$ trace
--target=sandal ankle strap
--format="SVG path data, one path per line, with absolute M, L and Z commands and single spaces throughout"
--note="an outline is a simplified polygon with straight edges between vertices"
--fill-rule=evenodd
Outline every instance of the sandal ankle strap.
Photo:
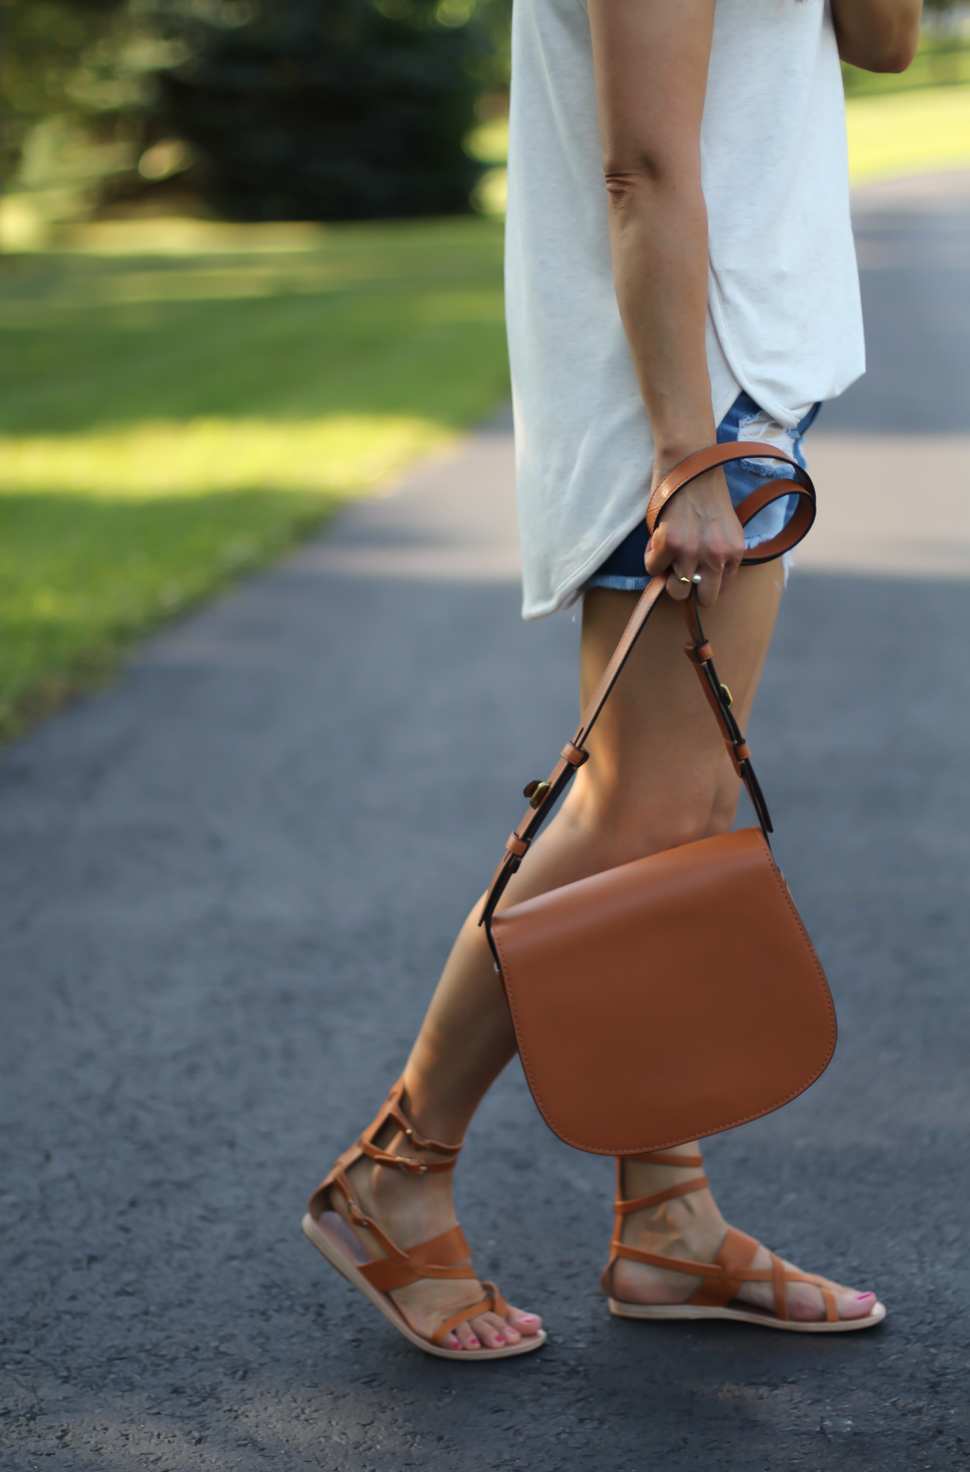
M 623 1192 L 623 1164 L 625 1159 L 637 1162 L 686 1169 L 696 1169 L 703 1165 L 703 1156 L 699 1154 L 680 1154 L 664 1151 L 657 1151 L 629 1157 L 616 1157 L 617 1185 L 614 1209 L 618 1218 L 706 1188 L 710 1183 L 705 1175 L 696 1176 L 684 1183 L 673 1185 L 639 1198 L 625 1199 Z M 616 1235 L 619 1236 L 620 1221 L 618 1219 Z
M 342 1154 L 308 1203 L 308 1210 L 314 1219 L 325 1209 L 331 1189 L 338 1189 L 352 1210 L 362 1219 L 356 1225 L 365 1225 L 364 1213 L 345 1172 L 365 1155 L 379 1165 L 413 1175 L 444 1173 L 452 1170 L 464 1142 L 451 1144 L 430 1139 L 419 1132 L 405 1113 L 401 1103 L 404 1093 L 403 1076 L 393 1087 L 379 1113 L 354 1145 Z M 410 1156 L 396 1155 L 375 1145 L 374 1139 L 389 1122 L 397 1126 L 414 1150 L 420 1152 L 431 1151 L 448 1158 L 432 1161 L 423 1161 Z
M 404 1092 L 403 1076 L 394 1086 L 378 1116 L 358 1140 L 358 1149 L 377 1164 L 415 1175 L 446 1172 L 454 1168 L 457 1156 L 464 1144 L 464 1139 L 456 1145 L 434 1140 L 421 1134 L 405 1113 L 401 1104 Z M 373 1144 L 374 1138 L 389 1121 L 396 1124 L 414 1150 L 420 1152 L 431 1151 L 450 1158 L 439 1161 L 423 1162 L 407 1156 L 396 1155 Z
M 664 1202 L 702 1190 L 709 1185 L 708 1178 L 702 1175 L 687 1182 L 669 1187 L 640 1198 L 624 1199 L 618 1194 L 614 1204 L 614 1209 L 617 1215 L 622 1216 L 646 1209 Z
M 615 1224 L 610 1257 L 601 1277 L 601 1286 L 609 1294 L 613 1267 L 618 1257 L 630 1257 L 635 1249 L 627 1250 L 621 1240 L 623 1218 L 628 1215 L 707 1188 L 709 1184 L 707 1175 L 694 1176 L 688 1181 L 672 1185 L 642 1197 L 626 1199 L 623 1193 L 623 1159 L 644 1163 L 668 1166 L 683 1169 L 698 1169 L 704 1162 L 701 1154 L 681 1154 L 665 1151 L 655 1151 L 627 1157 L 616 1157 L 617 1186 L 614 1204 Z M 638 1260 L 647 1261 L 641 1256 Z

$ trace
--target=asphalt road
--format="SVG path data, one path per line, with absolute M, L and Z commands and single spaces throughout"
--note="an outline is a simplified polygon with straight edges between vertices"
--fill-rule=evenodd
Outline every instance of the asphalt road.
M 804 1265 L 880 1291 L 891 1316 L 873 1333 L 816 1340 L 736 1325 L 644 1325 L 611 1320 L 595 1286 L 610 1231 L 611 1165 L 560 1146 L 541 1123 L 515 1067 L 499 1083 L 475 1122 L 459 1187 L 461 1214 L 482 1271 L 547 1318 L 551 1341 L 538 1355 L 488 1366 L 436 1362 L 412 1350 L 328 1269 L 298 1232 L 304 1197 L 375 1108 L 402 1061 L 458 921 L 490 873 L 528 778 L 544 771 L 573 723 L 576 625 L 567 616 L 524 627 L 518 617 L 508 434 L 500 426 L 419 474 L 395 496 L 353 510 L 329 537 L 151 644 L 116 687 L 76 706 L 11 750 L 0 766 L 0 868 L 2 875 L 0 1466 L 6 1469 L 387 1472 L 410 1468 L 640 1471 L 645 1468 L 878 1472 L 961 1467 L 969 1456 L 970 1285 L 967 1268 L 970 873 L 970 583 L 955 569 L 906 575 L 867 556 L 863 513 L 882 516 L 882 473 L 842 475 L 856 518 L 802 557 L 789 585 L 751 736 L 778 830 L 781 861 L 830 974 L 842 1026 L 837 1058 L 818 1086 L 779 1114 L 709 1143 L 707 1164 L 728 1217 Z M 966 493 L 970 408 L 970 180 L 859 202 L 872 372 L 823 422 L 823 522 L 835 526 L 841 457 L 888 443 L 884 465 L 929 464 L 943 434 Z M 924 475 L 911 505 L 936 493 Z

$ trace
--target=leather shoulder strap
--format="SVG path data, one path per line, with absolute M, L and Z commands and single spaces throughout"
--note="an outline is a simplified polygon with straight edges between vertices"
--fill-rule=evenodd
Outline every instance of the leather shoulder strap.
M 642 594 L 574 734 L 561 751 L 559 759 L 546 781 L 529 783 L 524 794 L 531 801 L 528 811 L 506 842 L 506 851 L 492 879 L 480 917 L 492 945 L 489 922 L 510 878 L 516 872 L 531 843 L 576 770 L 589 758 L 585 743 L 636 642 L 666 587 L 665 577 L 653 577 Z M 770 561 L 799 543 L 815 521 L 816 490 L 806 471 L 787 453 L 761 442 L 738 442 L 711 446 L 692 455 L 673 468 L 654 490 L 647 509 L 647 525 L 651 535 L 666 504 L 680 489 L 719 464 L 744 459 L 769 459 L 784 462 L 792 474 L 769 479 L 735 509 L 742 526 L 773 501 L 797 493 L 799 504 L 784 530 L 770 541 L 744 553 L 743 564 Z M 704 638 L 695 594 L 683 604 L 692 642 L 687 646 L 738 773 L 747 788 L 766 839 L 772 828 L 764 799 L 750 763 L 750 755 L 732 711 L 730 694 L 717 678 L 709 643 Z

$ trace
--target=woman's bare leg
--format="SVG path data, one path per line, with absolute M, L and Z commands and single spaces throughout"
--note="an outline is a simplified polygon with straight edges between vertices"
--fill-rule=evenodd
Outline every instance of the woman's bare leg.
M 592 759 L 579 770 L 559 814 L 536 841 L 502 899 L 505 906 L 644 855 L 727 830 L 733 821 L 740 788 L 694 671 L 682 650 L 687 637 L 681 609 L 663 598 L 638 643 L 588 743 Z M 480 902 L 461 928 L 405 1070 L 408 1109 L 421 1132 L 440 1141 L 460 1141 L 484 1093 L 515 1053 L 515 1039 L 500 982 L 479 920 Z M 732 690 L 741 727 L 746 724 L 775 621 L 784 576 L 778 562 L 744 570 L 703 617 L 720 672 Z M 412 1177 L 364 1163 L 353 1168 L 353 1181 L 366 1209 L 405 1248 L 454 1225 L 449 1176 Z M 726 1227 L 708 1190 L 626 1218 L 625 1240 L 651 1251 L 709 1261 L 716 1255 Z M 581 656 L 581 700 L 585 703 L 610 656 L 636 601 L 636 595 L 596 589 L 585 596 Z M 394 1295 L 418 1332 L 430 1334 L 442 1319 L 473 1299 L 467 1284 L 427 1279 Z M 682 1301 L 697 1281 L 625 1261 L 616 1269 L 615 1295 L 633 1301 Z M 496 1345 L 536 1331 L 540 1322 L 511 1309 L 506 1322 L 488 1313 L 458 1327 L 452 1346 Z M 629 1163 L 624 1170 L 627 1195 L 645 1195 L 670 1183 L 672 1168 Z M 822 1318 L 821 1295 L 809 1285 L 789 1289 L 792 1316 Z M 868 1313 L 872 1302 L 849 1295 L 839 1302 L 843 1318 Z M 406 1154 L 406 1143 L 391 1130 L 383 1146 Z M 760 1303 L 761 1284 L 751 1284 L 743 1295 Z

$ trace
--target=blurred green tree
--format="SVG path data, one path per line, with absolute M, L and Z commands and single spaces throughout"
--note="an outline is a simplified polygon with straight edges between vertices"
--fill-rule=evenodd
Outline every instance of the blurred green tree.
M 3 113 L 3 178 L 8 181 L 19 164 L 24 144 L 32 129 L 45 120 L 77 112 L 78 104 L 70 89 L 78 70 L 79 59 L 110 32 L 117 12 L 127 0 L 1 0 L 2 50 L 0 57 L 0 91 Z
M 219 213 L 241 219 L 352 219 L 452 214 L 465 211 L 481 166 L 464 151 L 463 140 L 476 122 L 475 99 L 490 84 L 494 27 L 476 13 L 476 0 L 266 0 L 258 7 L 247 0 L 229 0 L 213 18 L 180 19 L 189 42 L 190 58 L 160 74 L 160 109 L 168 130 L 193 145 L 202 190 Z
M 135 198 L 196 158 L 188 182 L 220 212 L 240 218 L 374 218 L 463 212 L 482 165 L 467 155 L 462 142 L 476 122 L 476 102 L 485 95 L 485 117 L 500 111 L 508 80 L 508 0 L 0 0 L 4 32 L 2 64 L 4 179 L 36 191 L 78 186 L 76 200 Z

